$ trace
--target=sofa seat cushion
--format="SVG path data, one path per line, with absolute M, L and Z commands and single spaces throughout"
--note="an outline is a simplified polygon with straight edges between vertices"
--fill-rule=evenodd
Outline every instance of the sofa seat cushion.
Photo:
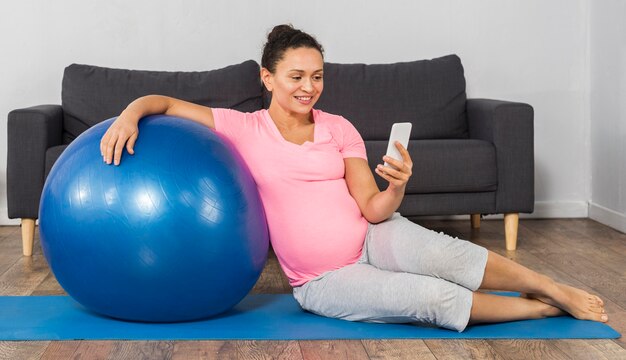
M 486 214 L 491 214 L 496 213 L 496 191 L 491 192 L 444 193 L 412 194 L 408 194 L 404 197 L 401 205 L 398 210 L 404 216 L 445 215 Z
M 156 94 L 170 96 L 206 106 L 228 108 L 246 112 L 256 111 L 262 108 L 262 90 L 259 78 L 259 66 L 253 59 L 242 63 L 211 71 L 190 72 L 147 71 L 115 69 L 86 65 L 72 64 L 65 69 L 62 85 L 62 105 L 64 113 L 64 142 L 68 143 L 88 128 L 102 121 L 120 114 L 130 102 L 143 95 Z
M 406 194 L 421 193 L 485 192 L 495 191 L 497 187 L 497 173 L 495 148 L 490 142 L 472 139 L 440 139 L 436 140 L 411 140 L 408 149 L 413 162 L 413 172 L 406 189 Z M 370 167 L 374 169 L 376 165 L 383 163 L 382 156 L 386 153 L 387 141 L 366 141 L 367 153 Z M 378 187 L 382 190 L 387 188 L 388 182 L 374 173 Z
M 450 55 L 434 59 L 391 64 L 347 64 L 325 63 L 324 68 L 324 91 L 315 107 L 334 114 L 342 115 L 353 123 L 365 140 L 384 140 L 388 138 L 392 123 L 397 122 L 411 122 L 413 127 L 410 139 L 468 138 L 468 132 L 466 116 L 466 86 L 463 67 L 458 56 Z

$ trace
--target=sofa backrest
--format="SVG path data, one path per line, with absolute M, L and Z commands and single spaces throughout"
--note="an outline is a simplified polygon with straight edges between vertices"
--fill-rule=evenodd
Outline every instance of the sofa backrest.
M 365 140 L 388 140 L 392 122 L 409 122 L 413 125 L 410 139 L 468 138 L 468 131 L 466 117 L 466 86 L 462 64 L 458 56 L 450 55 L 435 59 L 391 64 L 344 64 L 326 63 L 324 67 L 324 92 L 315 107 L 331 113 L 342 115 L 354 124 Z
M 172 72 L 129 70 L 115 69 L 86 65 L 72 64 L 65 69 L 62 86 L 62 105 L 64 113 L 64 142 L 68 143 L 90 127 L 102 121 L 120 114 L 130 102 L 143 95 L 156 94 L 170 96 L 207 106 L 229 108 L 247 112 L 255 111 L 262 108 L 262 90 L 259 78 L 259 66 L 253 59 L 242 63 L 211 71 L 197 72 Z

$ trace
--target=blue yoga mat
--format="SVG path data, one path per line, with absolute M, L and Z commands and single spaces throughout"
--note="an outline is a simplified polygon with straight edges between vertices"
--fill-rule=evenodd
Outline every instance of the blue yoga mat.
M 378 324 L 346 321 L 322 317 L 303 311 L 291 295 L 249 295 L 233 309 L 223 315 L 206 320 L 193 322 L 164 324 L 155 324 L 119 321 L 91 313 L 67 296 L 0 296 L 0 340 L 235 340 L 311 340 L 334 339 L 434 339 L 448 338 L 465 339 L 544 339 L 579 338 L 618 338 L 620 334 L 607 325 L 595 322 L 578 320 L 568 316 L 537 320 L 529 320 L 469 327 L 462 333 L 438 328 L 408 324 Z

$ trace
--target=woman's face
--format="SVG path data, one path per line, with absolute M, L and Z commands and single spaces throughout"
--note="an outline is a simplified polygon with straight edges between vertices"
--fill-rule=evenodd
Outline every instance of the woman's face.
M 321 54 L 317 49 L 301 47 L 303 48 L 289 49 L 285 52 L 282 60 L 277 63 L 276 67 L 275 74 L 271 74 L 266 68 L 262 69 L 261 74 L 262 78 L 267 89 L 272 92 L 272 99 L 270 107 L 278 105 L 284 111 L 291 115 L 304 114 L 308 115 L 312 108 L 319 98 L 323 89 L 323 59 Z

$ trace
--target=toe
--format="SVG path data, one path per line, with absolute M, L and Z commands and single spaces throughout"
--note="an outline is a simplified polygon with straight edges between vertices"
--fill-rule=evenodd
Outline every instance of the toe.
M 605 313 L 604 309 L 602 307 L 598 306 L 592 306 L 588 309 L 592 312 L 597 314 L 601 314 Z
M 603 300 L 599 297 L 595 295 L 591 295 L 589 299 L 597 304 L 601 306 L 604 306 L 604 304 Z
M 608 315 L 606 314 L 590 312 L 589 311 L 586 315 L 580 319 L 595 321 L 600 322 L 604 322 L 608 321 Z
M 604 306 L 604 303 L 602 299 L 596 296 L 596 299 L 599 305 Z

